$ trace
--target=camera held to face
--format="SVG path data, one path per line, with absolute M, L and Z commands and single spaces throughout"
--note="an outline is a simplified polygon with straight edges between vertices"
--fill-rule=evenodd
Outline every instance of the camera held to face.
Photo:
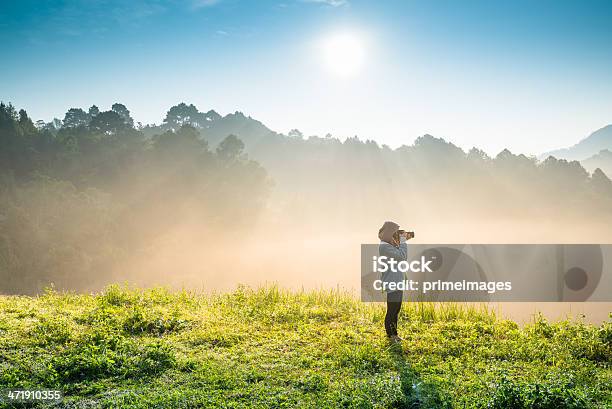
M 394 239 L 398 242 L 400 241 L 400 237 L 403 236 L 405 236 L 406 240 L 411 239 L 415 237 L 415 233 L 412 231 L 408 231 L 402 230 L 400 229 L 394 233 Z

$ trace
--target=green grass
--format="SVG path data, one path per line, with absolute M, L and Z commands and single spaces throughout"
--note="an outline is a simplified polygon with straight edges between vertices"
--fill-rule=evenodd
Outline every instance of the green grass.
M 54 407 L 79 408 L 115 407 L 146 408 L 294 408 L 612 408 L 612 322 L 598 327 L 577 322 L 548 323 L 541 318 L 522 328 L 483 309 L 453 304 L 404 303 L 399 332 L 406 339 L 401 347 L 389 346 L 383 331 L 384 306 L 366 304 L 338 291 L 290 292 L 271 287 L 254 290 L 242 287 L 232 293 L 209 296 L 161 289 L 134 290 L 113 285 L 100 295 L 48 294 L 38 297 L 0 297 L 0 388 L 61 388 L 67 397 Z

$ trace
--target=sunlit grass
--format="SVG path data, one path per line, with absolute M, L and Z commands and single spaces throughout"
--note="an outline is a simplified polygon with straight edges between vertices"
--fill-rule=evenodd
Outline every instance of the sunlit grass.
M 341 290 L 300 291 L 292 292 L 271 286 L 255 289 L 240 287 L 232 293 L 210 295 L 157 288 L 143 290 L 111 285 L 103 293 L 92 295 L 60 294 L 50 291 L 39 297 L 0 297 L 0 388 L 61 388 L 66 395 L 64 407 L 77 403 L 83 407 L 208 407 L 396 408 L 400 407 L 461 408 L 604 408 L 612 405 L 612 323 L 598 327 L 578 322 L 549 323 L 540 318 L 523 328 L 511 321 L 500 319 L 485 307 L 471 304 L 404 303 L 400 320 L 400 335 L 406 339 L 400 349 L 389 345 L 383 332 L 384 305 L 360 302 Z

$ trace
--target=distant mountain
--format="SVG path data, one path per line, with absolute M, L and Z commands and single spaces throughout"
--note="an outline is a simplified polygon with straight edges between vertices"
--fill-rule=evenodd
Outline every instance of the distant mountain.
M 596 168 L 600 168 L 608 177 L 612 176 L 612 151 L 608 149 L 605 149 L 585 160 L 582 160 L 581 163 L 586 170 L 593 172 Z
M 608 125 L 596 131 L 575 145 L 568 148 L 560 149 L 544 153 L 540 157 L 541 159 L 545 159 L 549 156 L 553 156 L 559 159 L 575 160 L 579 160 L 581 161 L 596 155 L 603 150 L 612 150 L 612 125 Z

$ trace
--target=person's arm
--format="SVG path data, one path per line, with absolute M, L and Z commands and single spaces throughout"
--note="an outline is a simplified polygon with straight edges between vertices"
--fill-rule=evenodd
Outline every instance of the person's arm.
M 395 247 L 387 243 L 383 248 L 381 256 L 386 256 L 395 260 L 400 261 L 407 260 L 407 246 L 405 238 L 401 237 L 400 239 L 400 243 L 399 247 Z
M 399 260 L 407 260 L 408 253 L 407 250 L 407 241 L 405 236 L 400 236 L 400 244 L 398 250 L 400 251 L 401 255 L 402 258 Z

